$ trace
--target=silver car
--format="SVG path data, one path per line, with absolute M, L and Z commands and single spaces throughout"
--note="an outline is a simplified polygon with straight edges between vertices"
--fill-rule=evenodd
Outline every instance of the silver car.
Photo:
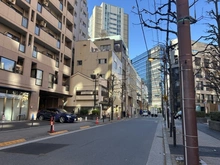
M 143 110 L 143 112 L 142 116 L 148 116 L 148 111 L 147 110 Z

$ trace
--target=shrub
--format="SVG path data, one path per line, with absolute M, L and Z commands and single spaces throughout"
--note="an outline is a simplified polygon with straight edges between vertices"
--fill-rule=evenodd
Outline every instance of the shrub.
M 80 111 L 80 115 L 88 115 L 88 110 L 87 109 L 83 109 Z
M 100 113 L 100 111 L 98 110 L 93 110 L 92 113 L 92 115 L 99 115 Z
M 196 113 L 196 117 L 205 117 L 205 115 L 206 115 L 204 111 L 197 111 Z
M 220 121 L 220 112 L 210 112 L 210 119 L 214 121 Z

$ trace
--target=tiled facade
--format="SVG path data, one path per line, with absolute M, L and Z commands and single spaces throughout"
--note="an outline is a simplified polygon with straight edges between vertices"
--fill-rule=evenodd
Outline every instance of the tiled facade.
M 215 91 L 208 87 L 208 83 L 209 83 L 205 77 L 206 73 L 204 69 L 200 69 L 203 68 L 210 69 L 209 66 L 211 59 L 207 54 L 199 53 L 195 56 L 193 56 L 193 70 L 195 77 L 194 76 L 195 84 L 195 93 L 196 99 L 195 97 L 196 109 L 198 111 L 205 111 L 208 113 L 212 110 L 217 110 L 217 105 L 219 101 L 216 96 Z M 179 47 L 175 46 L 171 54 L 172 54 L 171 59 L 173 64 L 173 68 L 174 74 L 173 76 L 175 81 L 174 85 L 175 95 L 175 103 L 177 103 L 180 107 L 180 91 L 177 89 L 180 89 L 179 74 L 179 67 L 178 60 L 179 56 L 178 52 L 178 48 Z M 207 44 L 200 42 L 195 43 L 197 44 L 193 44 L 192 49 L 192 54 L 194 54 L 200 51 L 204 50 L 204 49 L 207 45 Z M 176 42 L 177 44 L 177 39 L 173 39 L 171 43 L 173 46 Z M 192 44 L 195 41 L 191 41 Z
M 44 0 L 40 1 L 36 0 L 0 0 L 0 7 L 0 80 L 0 116 L 4 115 L 6 120 L 15 120 L 35 118 L 37 111 L 41 108 L 51 106 L 58 106 L 62 107 L 67 98 L 71 96 L 69 90 L 70 78 L 73 73 L 73 58 L 75 43 L 78 40 L 86 40 L 88 37 L 88 21 L 87 0 L 63 0 L 59 1 L 51 0 Z

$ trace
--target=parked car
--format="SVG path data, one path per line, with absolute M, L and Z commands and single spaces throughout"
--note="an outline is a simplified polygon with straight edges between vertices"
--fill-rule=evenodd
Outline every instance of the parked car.
M 148 111 L 147 110 L 143 110 L 142 115 L 142 116 L 146 117 L 144 116 L 148 116 Z
M 182 117 L 182 111 L 181 110 L 179 111 L 175 114 L 174 119 L 181 119 Z
M 40 120 L 50 120 L 52 116 L 53 118 L 54 116 L 54 120 L 57 122 L 63 123 L 66 122 L 75 122 L 77 117 L 77 116 L 71 113 L 66 111 L 65 109 L 59 108 L 45 108 L 47 109 L 39 110 L 37 114 L 37 119 Z

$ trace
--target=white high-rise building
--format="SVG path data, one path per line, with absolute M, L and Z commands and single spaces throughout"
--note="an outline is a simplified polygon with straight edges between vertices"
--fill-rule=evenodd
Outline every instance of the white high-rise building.
M 97 38 L 111 36 L 116 35 L 120 35 L 122 38 L 127 47 L 128 47 L 128 25 L 129 19 L 128 14 L 124 13 L 124 9 L 123 8 L 104 3 L 103 3 L 99 6 L 94 6 L 92 14 L 89 20 L 89 34 L 90 38 Z

